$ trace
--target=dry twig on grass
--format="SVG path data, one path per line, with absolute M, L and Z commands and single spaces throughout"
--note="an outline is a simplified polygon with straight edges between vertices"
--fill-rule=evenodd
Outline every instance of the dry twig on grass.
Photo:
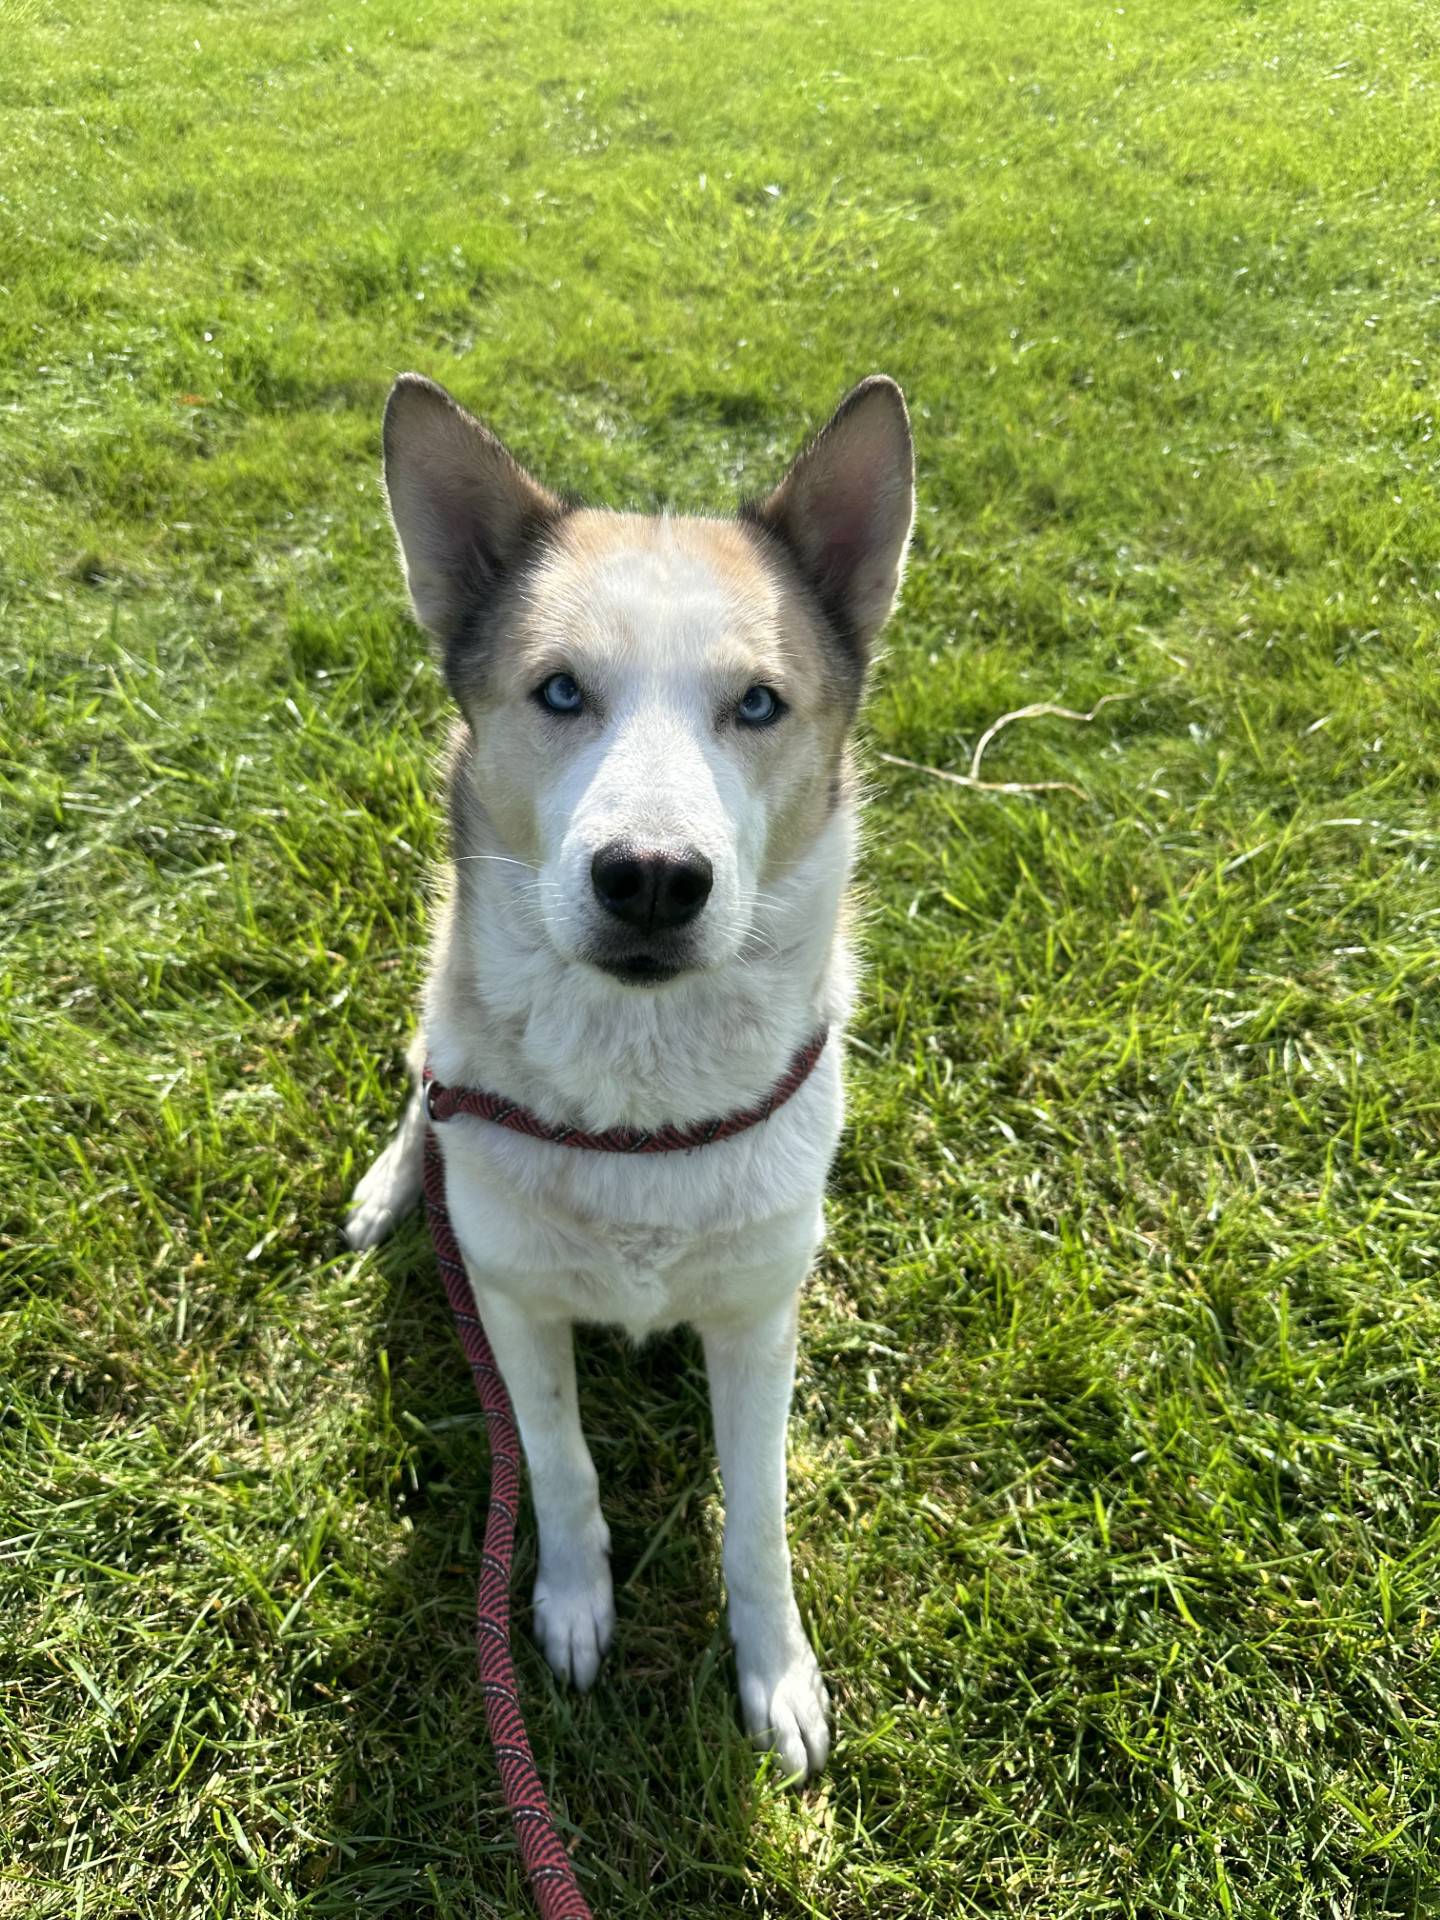
M 973 790 L 1013 794 L 1049 791 L 1066 791 L 1082 799 L 1088 798 L 1084 791 L 1070 782 L 1052 781 L 1030 783 L 1014 782 L 990 782 L 920 763 L 898 755 L 880 753 L 877 757 L 886 763 L 922 773 L 943 781 Z
M 979 773 L 984 754 L 995 737 L 1012 722 L 1038 717 L 1057 717 L 1081 723 L 1091 723 L 1106 705 L 1135 696 L 1139 689 L 1103 695 L 1090 711 L 1083 713 L 1051 703 L 1036 703 L 1001 715 L 982 734 L 973 753 L 968 775 L 926 765 L 897 755 L 882 752 L 878 757 L 884 762 L 922 773 L 949 783 L 973 790 L 1014 794 L 1054 791 L 1068 792 L 1083 800 L 1089 797 L 1081 788 L 1068 781 L 994 782 L 981 779 Z

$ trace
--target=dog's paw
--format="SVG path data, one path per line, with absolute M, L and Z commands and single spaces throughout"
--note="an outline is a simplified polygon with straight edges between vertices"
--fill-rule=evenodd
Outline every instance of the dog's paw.
M 348 1246 L 357 1251 L 380 1244 L 417 1203 L 421 1186 L 420 1163 L 412 1143 L 403 1132 L 379 1156 L 359 1181 L 351 1200 L 351 1211 L 343 1227 Z
M 603 1557 L 586 1578 L 560 1580 L 541 1573 L 534 1591 L 534 1634 L 555 1676 L 584 1692 L 592 1686 L 612 1636 L 615 1618 L 612 1581 L 608 1559 Z
M 799 1782 L 821 1771 L 829 1755 L 831 1704 L 819 1667 L 797 1617 L 772 1650 L 753 1652 L 737 1636 L 737 1659 L 742 1713 L 747 1732 L 760 1745 L 774 1752 L 785 1778 Z
M 344 1238 L 351 1249 L 361 1251 L 379 1244 L 385 1240 L 394 1228 L 397 1218 L 395 1210 L 388 1204 L 360 1199 L 357 1191 L 354 1207 L 343 1227 Z

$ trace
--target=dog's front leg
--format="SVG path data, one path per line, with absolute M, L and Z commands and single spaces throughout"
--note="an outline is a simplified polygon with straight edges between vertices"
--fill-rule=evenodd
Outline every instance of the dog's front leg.
M 598 1502 L 598 1478 L 581 1429 L 570 1323 L 532 1318 L 506 1296 L 487 1289 L 470 1273 L 479 1313 L 510 1396 L 525 1453 L 538 1532 L 539 1562 L 534 1594 L 534 1630 L 548 1662 L 558 1676 L 584 1690 L 593 1683 L 613 1630 L 614 1613 L 608 1530 Z
M 794 1599 L 786 1527 L 786 1434 L 796 1351 L 796 1304 L 793 1298 L 782 1308 L 740 1329 L 706 1329 L 703 1337 L 726 1504 L 723 1560 L 744 1720 L 751 1735 L 774 1748 L 787 1775 L 804 1777 L 823 1768 L 829 1749 L 829 1700 Z
M 418 1202 L 422 1187 L 426 1126 L 422 1096 L 418 1090 L 412 1094 L 398 1130 L 360 1180 L 351 1199 L 351 1212 L 343 1230 L 351 1247 L 358 1250 L 379 1244 Z

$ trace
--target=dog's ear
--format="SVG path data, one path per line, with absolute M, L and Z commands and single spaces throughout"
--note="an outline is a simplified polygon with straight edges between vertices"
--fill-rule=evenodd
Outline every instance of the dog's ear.
M 461 640 L 478 612 L 528 545 L 563 513 L 563 505 L 524 470 L 494 434 L 463 409 L 444 388 L 420 375 L 408 372 L 398 377 L 388 398 L 383 425 L 384 481 L 411 598 L 419 623 L 449 648 Z
M 752 519 L 778 537 L 812 583 L 842 639 L 856 646 L 863 661 L 892 607 L 899 585 L 914 515 L 914 457 L 908 415 L 901 388 L 885 375 L 872 375 L 847 394 L 824 429 L 796 460 L 773 493 L 749 513 Z

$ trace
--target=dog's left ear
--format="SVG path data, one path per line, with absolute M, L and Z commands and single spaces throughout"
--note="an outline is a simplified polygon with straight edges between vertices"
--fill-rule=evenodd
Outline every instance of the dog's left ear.
M 413 605 L 419 622 L 450 650 L 459 645 L 535 532 L 562 518 L 563 505 L 526 472 L 494 434 L 462 408 L 444 388 L 416 373 L 405 373 L 396 380 L 386 406 L 383 431 L 384 481 Z
M 779 537 L 818 592 L 841 637 L 857 646 L 863 661 L 893 605 L 899 586 L 914 515 L 914 455 L 907 410 L 901 388 L 887 376 L 872 374 L 847 395 L 821 433 L 797 459 L 773 493 L 749 517 Z

